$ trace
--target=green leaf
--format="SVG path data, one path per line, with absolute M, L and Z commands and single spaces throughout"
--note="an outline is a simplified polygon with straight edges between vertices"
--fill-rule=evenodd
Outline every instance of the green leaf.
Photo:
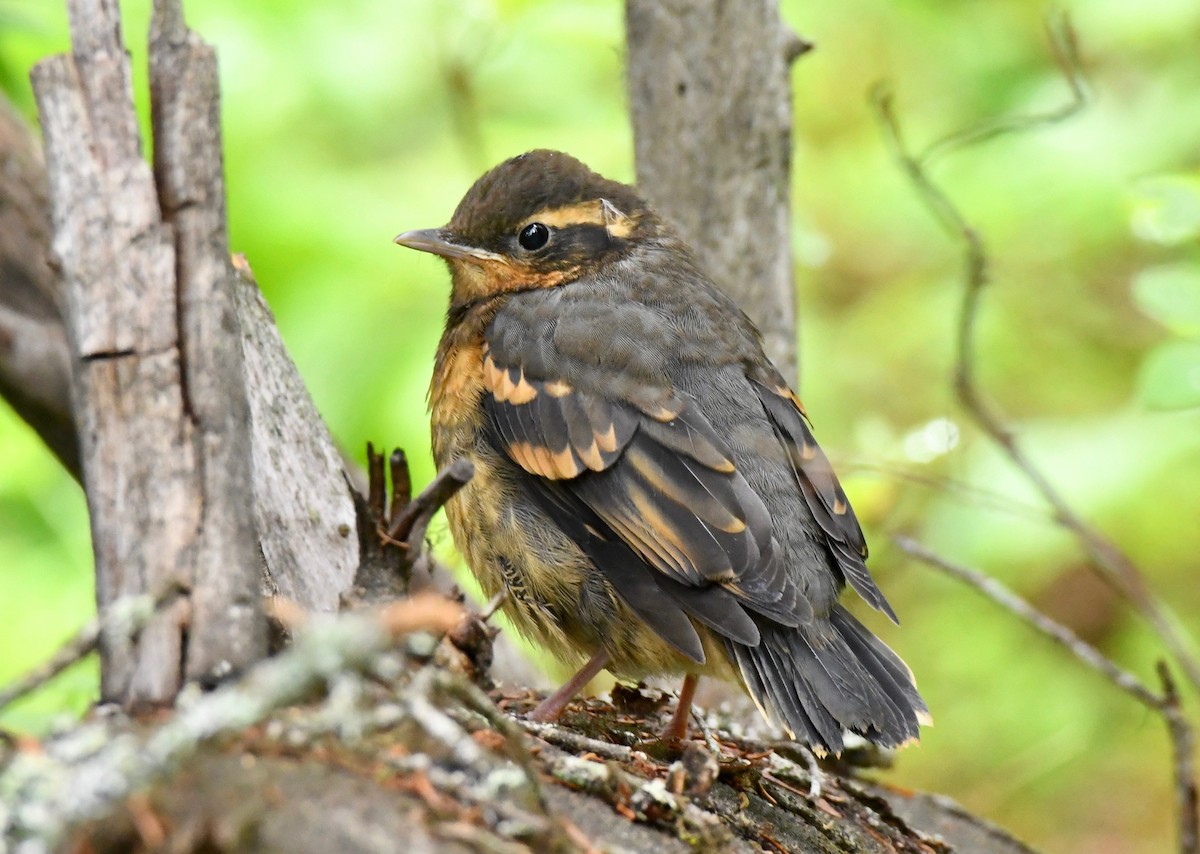
M 1140 182 L 1133 199 L 1134 206 L 1131 219 L 1132 231 L 1141 239 L 1165 245 L 1177 245 L 1200 237 L 1200 175 L 1177 174 L 1159 176 Z
M 1168 341 L 1152 350 L 1143 363 L 1139 375 L 1139 398 L 1148 409 L 1175 410 L 1200 406 L 1200 341 Z
M 1183 336 L 1200 336 L 1200 263 L 1181 263 L 1147 268 L 1135 277 L 1132 287 L 1133 299 L 1142 312 L 1161 323 L 1176 334 Z

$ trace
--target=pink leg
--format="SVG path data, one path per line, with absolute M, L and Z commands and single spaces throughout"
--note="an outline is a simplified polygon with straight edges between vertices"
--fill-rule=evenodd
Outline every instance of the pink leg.
M 698 676 L 694 674 L 687 674 L 680 691 L 676 710 L 662 737 L 663 741 L 674 742 L 686 739 L 692 702 L 698 683 Z
M 593 678 L 608 665 L 610 658 L 606 651 L 600 651 L 595 655 L 573 676 L 560 688 L 542 702 L 527 716 L 529 720 L 537 722 L 548 722 L 557 719 L 574 696 Z

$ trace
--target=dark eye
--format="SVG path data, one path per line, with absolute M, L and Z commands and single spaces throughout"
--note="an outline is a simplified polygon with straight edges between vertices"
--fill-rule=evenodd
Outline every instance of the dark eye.
M 536 251 L 545 246 L 549 239 L 550 233 L 548 226 L 538 222 L 534 222 L 524 227 L 518 234 L 518 242 L 522 248 L 528 251 Z

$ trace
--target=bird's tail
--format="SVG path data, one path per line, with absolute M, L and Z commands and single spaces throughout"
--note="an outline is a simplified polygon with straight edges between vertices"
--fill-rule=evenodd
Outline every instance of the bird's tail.
M 843 732 L 850 730 L 881 746 L 896 746 L 919 737 L 919 725 L 930 721 L 927 707 L 917 691 L 911 671 L 895 653 L 839 605 L 835 606 L 828 623 L 820 620 L 797 628 L 785 627 L 766 619 L 758 619 L 761 641 L 754 647 L 728 642 L 727 646 L 755 703 L 768 719 L 784 727 L 795 738 L 838 755 L 843 747 Z

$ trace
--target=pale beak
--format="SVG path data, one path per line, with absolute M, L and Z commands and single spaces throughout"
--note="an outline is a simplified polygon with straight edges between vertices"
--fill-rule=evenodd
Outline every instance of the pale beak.
M 397 236 L 394 240 L 396 244 L 421 251 L 428 252 L 445 258 L 469 261 L 506 262 L 505 257 L 493 252 L 461 243 L 445 228 L 407 231 Z

